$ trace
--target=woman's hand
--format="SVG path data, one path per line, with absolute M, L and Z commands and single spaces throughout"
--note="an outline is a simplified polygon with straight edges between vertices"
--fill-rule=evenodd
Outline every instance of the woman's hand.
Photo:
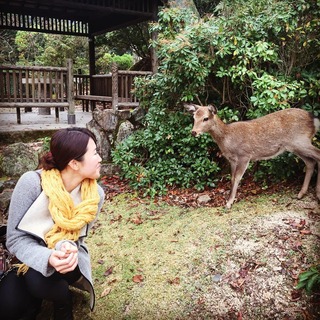
M 49 263 L 56 271 L 61 273 L 64 274 L 72 271 L 77 267 L 78 263 L 78 248 L 70 243 L 68 242 L 64 242 L 61 247 L 60 250 L 54 250 L 49 258 Z

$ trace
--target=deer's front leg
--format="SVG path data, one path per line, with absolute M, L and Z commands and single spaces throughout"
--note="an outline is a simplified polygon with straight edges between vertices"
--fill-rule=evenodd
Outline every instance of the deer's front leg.
M 237 159 L 237 161 L 230 161 L 231 167 L 231 190 L 229 198 L 226 204 L 227 209 L 231 208 L 236 196 L 238 186 L 247 168 L 249 163 L 249 159 Z

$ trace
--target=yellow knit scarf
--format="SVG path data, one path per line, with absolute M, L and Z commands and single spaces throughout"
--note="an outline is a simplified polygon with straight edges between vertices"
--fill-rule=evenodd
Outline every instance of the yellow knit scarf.
M 56 169 L 49 170 L 43 170 L 41 174 L 42 187 L 44 192 L 49 199 L 49 203 L 48 208 L 52 217 L 54 224 L 44 237 L 48 248 L 54 248 L 57 242 L 61 240 L 68 240 L 77 241 L 81 230 L 84 226 L 95 219 L 100 199 L 96 180 L 92 179 L 84 179 L 81 185 L 81 202 L 75 206 L 71 196 L 64 187 L 60 172 Z M 28 266 L 24 264 L 19 265 L 18 274 L 22 271 L 23 275 L 28 270 Z

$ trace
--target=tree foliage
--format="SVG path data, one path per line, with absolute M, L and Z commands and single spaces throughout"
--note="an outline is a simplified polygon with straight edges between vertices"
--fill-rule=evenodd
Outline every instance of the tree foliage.
M 128 54 L 124 54 L 120 56 L 118 55 L 111 54 L 107 52 L 97 60 L 96 64 L 96 68 L 98 72 L 98 73 L 102 73 L 102 74 L 111 72 L 113 62 L 114 63 L 116 63 L 118 67 L 118 69 L 123 70 L 128 70 L 133 64 L 133 59 L 132 55 Z
M 34 65 L 57 66 L 65 66 L 66 62 L 66 59 L 72 59 L 74 63 L 74 68 L 88 70 L 88 43 L 86 37 L 81 37 L 33 32 L 18 31 L 15 40 L 16 48 L 19 54 L 16 63 L 20 65 Z
M 0 46 L 0 58 L 3 63 L 8 63 L 22 65 L 65 66 L 67 58 L 73 60 L 75 70 L 81 69 L 83 73 L 89 73 L 89 64 L 88 41 L 86 37 L 71 36 L 56 34 L 49 34 L 34 32 L 17 31 L 19 32 L 1 32 L 0 37 L 4 40 L 1 42 L 7 44 L 4 46 Z M 134 63 L 133 57 L 128 46 L 126 49 L 128 53 L 118 55 L 114 52 L 120 52 L 125 49 L 119 44 L 118 50 L 115 45 L 111 50 L 102 42 L 98 40 L 97 53 L 97 73 L 106 73 L 110 71 L 110 67 L 113 62 L 117 62 L 119 69 L 129 69 Z
M 15 43 L 14 38 L 15 40 L 16 31 L 10 30 L 0 30 L 0 64 L 2 64 L 6 63 L 14 65 L 17 59 L 17 52 Z
M 166 8 L 160 12 L 158 23 L 151 28 L 158 33 L 158 39 L 155 44 L 160 61 L 159 72 L 146 80 L 136 81 L 136 92 L 142 104 L 148 111 L 145 121 L 145 128 L 127 141 L 114 152 L 114 161 L 122 167 L 124 176 L 132 181 L 132 185 L 152 194 L 158 190 L 163 193 L 168 185 L 188 186 L 193 185 L 203 187 L 207 184 L 211 185 L 218 176 L 221 162 L 217 155 L 217 148 L 207 136 L 196 139 L 190 137 L 190 132 L 192 119 L 182 111 L 183 102 L 192 101 L 201 104 L 215 103 L 225 120 L 255 118 L 280 109 L 291 107 L 298 107 L 319 113 L 319 72 L 320 6 L 316 1 L 298 0 L 224 0 L 217 5 L 213 14 L 200 19 L 187 9 Z M 296 165 L 296 158 L 288 156 L 283 162 L 267 162 L 266 175 L 276 170 L 279 178 L 288 177 L 288 172 L 292 174 Z M 279 170 L 279 165 L 285 165 L 288 170 Z
M 106 48 L 109 53 L 117 55 L 122 55 L 129 52 L 137 57 L 144 58 L 150 55 L 149 48 L 149 43 L 150 35 L 148 27 L 148 23 L 145 22 L 135 25 L 114 31 L 96 37 L 96 43 L 98 50 L 98 55 L 102 53 Z

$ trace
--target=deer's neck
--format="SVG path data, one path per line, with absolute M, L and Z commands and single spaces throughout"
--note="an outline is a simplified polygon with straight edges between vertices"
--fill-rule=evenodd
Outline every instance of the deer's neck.
M 209 133 L 216 142 L 222 141 L 225 137 L 226 138 L 228 130 L 227 125 L 220 119 L 221 118 L 215 117 L 210 129 Z

